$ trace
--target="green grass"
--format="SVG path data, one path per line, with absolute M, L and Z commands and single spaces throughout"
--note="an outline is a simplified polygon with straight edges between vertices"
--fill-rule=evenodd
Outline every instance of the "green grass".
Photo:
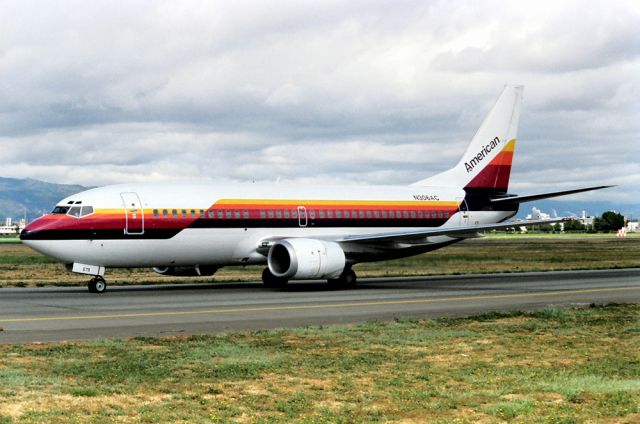
M 348 326 L 317 326 L 286 330 L 272 330 L 172 338 L 146 338 L 0 347 L 0 420 L 7 422 L 334 422 L 586 422 L 638 422 L 640 418 L 640 305 L 612 305 L 578 309 L 549 309 L 537 312 L 490 313 L 474 317 L 427 320 L 399 320 Z

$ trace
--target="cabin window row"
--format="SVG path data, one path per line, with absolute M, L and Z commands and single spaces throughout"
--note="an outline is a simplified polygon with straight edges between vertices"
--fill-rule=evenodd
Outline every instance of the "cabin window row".
M 186 209 L 153 209 L 153 217 L 176 218 L 228 219 L 248 219 L 252 218 L 269 219 L 298 219 L 298 209 L 263 209 L 257 210 L 257 216 L 250 216 L 249 210 L 227 209 L 206 210 Z M 319 210 L 307 209 L 306 213 L 309 219 L 422 219 L 448 219 L 450 215 L 449 211 L 395 210 L 348 210 L 344 209 L 328 210 Z M 304 219 L 304 211 L 302 216 Z

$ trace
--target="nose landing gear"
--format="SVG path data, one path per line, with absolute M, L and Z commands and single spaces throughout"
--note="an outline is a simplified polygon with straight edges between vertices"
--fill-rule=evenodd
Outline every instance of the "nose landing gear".
M 89 292 L 94 293 L 103 293 L 106 291 L 107 285 L 105 279 L 101 276 L 96 276 L 90 280 L 88 284 L 88 288 Z

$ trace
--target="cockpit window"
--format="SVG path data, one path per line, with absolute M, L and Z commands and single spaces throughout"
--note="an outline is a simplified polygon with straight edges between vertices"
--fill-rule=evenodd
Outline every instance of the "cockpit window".
M 56 206 L 52 212 L 52 214 L 65 214 L 69 211 L 69 207 L 65 206 Z
M 77 206 L 74 206 L 69 209 L 68 215 L 76 217 L 80 217 L 81 211 L 81 207 Z
M 95 211 L 94 210 L 92 206 L 83 206 L 81 212 L 81 216 L 83 217 L 91 214 Z

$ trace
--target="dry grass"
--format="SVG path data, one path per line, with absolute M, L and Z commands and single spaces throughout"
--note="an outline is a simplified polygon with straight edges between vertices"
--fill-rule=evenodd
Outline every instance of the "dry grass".
M 250 332 L 176 338 L 138 338 L 127 341 L 118 340 L 0 347 L 0 423 L 21 422 L 318 422 L 444 422 L 639 422 L 640 414 L 640 305 L 626 305 L 567 310 L 552 309 L 534 313 L 491 314 L 470 318 L 411 321 Z

